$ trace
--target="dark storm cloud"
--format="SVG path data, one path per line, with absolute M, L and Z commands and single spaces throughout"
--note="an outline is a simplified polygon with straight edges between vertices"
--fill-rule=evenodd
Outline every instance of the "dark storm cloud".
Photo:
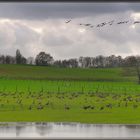
M 140 52 L 140 48 L 139 46 L 140 42 L 139 38 L 140 32 L 140 24 L 134 25 L 133 22 L 140 19 L 140 4 L 134 3 L 106 3 L 104 4 L 98 3 L 37 3 L 0 3 L 0 53 L 14 55 L 17 48 L 21 50 L 21 51 L 25 57 L 31 56 L 35 56 L 41 51 L 49 52 L 55 59 L 63 59 L 75 57 L 86 56 L 109 55 L 113 55 L 111 54 L 126 56 L 126 55 L 139 54 Z M 97 24 L 104 22 L 113 21 L 111 20 L 115 20 L 112 26 L 107 25 L 107 26 L 100 28 L 96 28 Z M 89 23 L 95 26 L 93 29 L 84 26 L 80 26 L 79 23 Z M 121 26 L 116 23 L 123 20 L 129 20 L 130 22 Z M 75 18 L 68 24 L 64 23 L 67 20 L 71 18 Z
M 1 18 L 26 19 L 36 19 L 34 20 L 53 18 L 74 18 L 88 16 L 99 14 L 119 12 L 123 12 L 131 10 L 134 11 L 140 11 L 140 5 L 139 5 L 136 3 L 0 3 L 0 16 Z

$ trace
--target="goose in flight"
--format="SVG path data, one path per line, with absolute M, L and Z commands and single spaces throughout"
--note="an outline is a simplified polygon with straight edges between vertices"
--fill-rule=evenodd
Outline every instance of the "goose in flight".
M 140 23 L 140 21 L 135 21 L 134 24 Z
M 109 25 L 112 25 L 114 21 L 113 19 L 112 21 L 108 22 Z
M 108 23 L 105 22 L 98 24 L 97 27 L 101 27 L 107 24 Z
M 72 21 L 70 20 L 69 20 L 64 23 L 68 23 Z
M 86 23 L 80 23 L 77 25 L 83 26 L 87 26 L 91 28 L 96 27 L 102 27 L 106 25 L 110 25 L 110 26 L 114 24 L 115 23 L 119 25 L 120 24 L 127 24 L 127 23 L 131 21 L 129 20 L 121 21 L 115 22 L 115 20 L 111 20 L 113 21 L 103 22 L 98 24 L 94 26 L 94 25 L 88 23 L 84 24 Z M 133 24 L 135 24 L 140 23 L 140 21 L 134 21 Z M 68 23 L 72 21 L 70 20 L 69 20 L 64 23 Z
M 128 21 L 122 21 L 120 22 L 116 23 L 118 24 L 122 24 L 130 22 Z
M 123 22 L 119 22 L 116 24 L 123 24 Z
M 85 26 L 90 26 L 92 24 L 85 24 Z

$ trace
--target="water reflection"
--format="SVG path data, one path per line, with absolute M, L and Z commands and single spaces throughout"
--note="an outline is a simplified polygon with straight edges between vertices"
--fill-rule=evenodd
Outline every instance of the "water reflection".
M 24 129 L 24 126 L 22 126 L 16 125 L 16 136 L 19 136 L 21 131 Z
M 94 124 L 90 124 L 70 123 L 54 123 L 38 122 L 36 123 L 0 123 L 0 138 L 7 137 L 17 137 L 26 138 L 30 137 L 49 138 L 140 138 L 140 125 L 120 125 Z
M 50 133 L 51 133 L 51 131 L 53 127 L 50 123 L 44 123 L 42 124 L 36 125 L 36 133 L 37 133 L 42 136 L 44 136 Z

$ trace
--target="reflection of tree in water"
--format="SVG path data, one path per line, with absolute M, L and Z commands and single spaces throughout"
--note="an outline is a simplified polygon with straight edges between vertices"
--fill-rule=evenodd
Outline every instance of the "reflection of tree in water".
M 60 123 L 56 123 L 57 125 L 68 126 L 77 126 L 78 123 L 72 123 L 66 122 L 62 122 Z
M 19 134 L 23 132 L 21 131 L 26 127 L 23 125 L 16 125 L 16 136 L 17 136 L 21 135 Z
M 86 128 L 84 127 L 89 128 L 93 125 L 89 124 L 80 124 L 79 123 L 80 127 L 83 127 Z
M 44 134 L 48 134 L 52 131 L 53 125 L 54 124 L 49 123 L 37 123 L 35 124 L 36 130 L 37 134 L 38 133 L 42 136 L 46 135 Z
M 2 123 L 1 125 L 0 123 L 0 132 L 5 132 L 6 130 L 7 133 L 12 131 L 11 130 L 15 131 L 13 130 L 15 130 L 14 126 L 9 125 L 11 124 L 6 124 Z
M 140 129 L 140 125 L 125 125 L 126 128 L 133 129 Z

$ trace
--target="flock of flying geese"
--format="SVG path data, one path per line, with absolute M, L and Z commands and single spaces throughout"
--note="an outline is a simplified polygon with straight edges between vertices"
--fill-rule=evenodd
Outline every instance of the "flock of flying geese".
M 96 25 L 96 26 L 91 25 L 93 24 L 85 24 L 81 23 L 78 25 L 83 26 L 87 26 L 91 28 L 96 27 L 102 27 L 106 25 L 110 25 L 110 26 L 114 24 L 115 20 L 111 20 L 113 21 L 105 22 L 101 23 Z M 126 20 L 128 21 L 123 21 L 117 22 L 115 23 L 119 25 L 120 24 L 126 24 L 130 22 L 130 20 Z M 140 21 L 134 21 L 133 24 L 139 24 L 140 22 Z M 71 22 L 73 20 L 69 20 L 65 22 L 67 24 Z

